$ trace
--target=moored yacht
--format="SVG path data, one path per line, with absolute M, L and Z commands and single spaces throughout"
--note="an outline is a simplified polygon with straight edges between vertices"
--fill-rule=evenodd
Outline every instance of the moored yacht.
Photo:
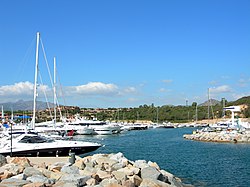
M 4 155 L 5 156 L 9 155 L 16 156 L 68 156 L 70 152 L 74 152 L 77 156 L 78 155 L 90 152 L 96 150 L 103 145 L 99 144 L 90 142 L 76 141 L 56 140 L 44 137 L 44 136 L 37 135 L 31 134 L 20 134 L 22 135 L 12 137 L 12 141 L 10 136 L 2 138 L 0 146 L 0 154 Z
M 120 133 L 121 129 L 121 127 L 117 124 L 109 123 L 103 122 L 105 121 L 91 120 L 85 120 L 84 125 L 88 124 L 89 127 L 94 129 L 95 133 L 99 135 L 108 135 Z

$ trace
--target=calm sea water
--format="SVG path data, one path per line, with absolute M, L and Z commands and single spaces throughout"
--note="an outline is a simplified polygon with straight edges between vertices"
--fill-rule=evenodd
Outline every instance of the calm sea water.
M 190 141 L 183 138 L 183 134 L 191 133 L 195 129 L 189 128 L 167 129 L 161 128 L 154 129 L 139 131 L 129 131 L 117 135 L 103 136 L 76 136 L 75 139 L 97 142 L 106 145 L 93 152 L 90 154 L 101 153 L 113 153 L 122 152 L 127 159 L 132 160 L 137 160 L 141 159 L 149 161 L 157 162 L 161 169 L 168 171 L 173 174 L 182 179 L 183 183 L 204 187 L 245 187 L 250 186 L 250 144 L 234 144 L 214 143 Z

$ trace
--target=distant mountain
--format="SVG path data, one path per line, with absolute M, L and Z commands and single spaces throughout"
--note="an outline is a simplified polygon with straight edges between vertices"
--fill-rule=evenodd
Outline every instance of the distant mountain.
M 19 110 L 24 111 L 28 111 L 33 110 L 33 101 L 28 101 L 20 100 L 16 102 L 14 102 L 0 103 L 0 106 L 3 106 L 4 110 L 7 111 L 12 111 L 10 110 L 17 111 Z M 47 108 L 48 108 L 47 104 L 46 102 L 38 101 L 36 103 L 36 109 L 39 110 L 43 110 Z M 48 103 L 51 108 L 55 105 L 52 103 Z
M 221 105 L 221 102 L 217 100 L 213 99 L 209 99 L 211 100 L 208 100 L 203 103 L 199 104 L 199 106 L 210 106 L 208 105 L 213 106 L 214 106 L 218 104 Z

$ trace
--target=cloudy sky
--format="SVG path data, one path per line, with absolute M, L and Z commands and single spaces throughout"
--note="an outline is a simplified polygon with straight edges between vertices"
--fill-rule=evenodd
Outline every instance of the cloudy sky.
M 0 103 L 21 100 L 33 100 L 36 39 L 36 33 L 40 32 L 38 92 L 38 99 L 43 101 L 47 97 L 49 101 L 53 101 L 52 83 L 53 75 L 53 58 L 56 57 L 56 83 L 58 99 L 61 104 L 74 105 L 82 107 L 135 107 L 146 104 L 164 105 L 168 104 L 179 105 L 195 102 L 201 103 L 208 99 L 208 88 L 212 98 L 220 100 L 224 97 L 230 101 L 250 94 L 250 1 L 246 0 L 239 1 L 235 0 L 177 0 L 173 1 L 163 0 L 107 0 L 103 1 L 97 0 L 52 0 L 27 0 L 23 1 L 3 0 L 0 4 L 0 60 L 1 68 L 0 91 Z

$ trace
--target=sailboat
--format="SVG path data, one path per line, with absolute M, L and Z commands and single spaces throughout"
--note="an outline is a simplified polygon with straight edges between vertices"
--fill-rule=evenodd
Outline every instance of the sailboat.
M 0 154 L 4 155 L 19 156 L 68 156 L 71 151 L 78 155 L 93 151 L 97 149 L 102 146 L 101 144 L 90 142 L 76 141 L 56 140 L 45 137 L 37 134 L 32 134 L 25 133 L 15 136 L 11 135 L 7 135 L 1 139 L 0 144 Z M 33 117 L 29 128 L 36 130 L 35 118 L 36 114 L 36 109 L 37 87 L 38 63 L 38 52 L 40 36 L 39 31 L 37 34 L 36 57 L 34 87 Z

